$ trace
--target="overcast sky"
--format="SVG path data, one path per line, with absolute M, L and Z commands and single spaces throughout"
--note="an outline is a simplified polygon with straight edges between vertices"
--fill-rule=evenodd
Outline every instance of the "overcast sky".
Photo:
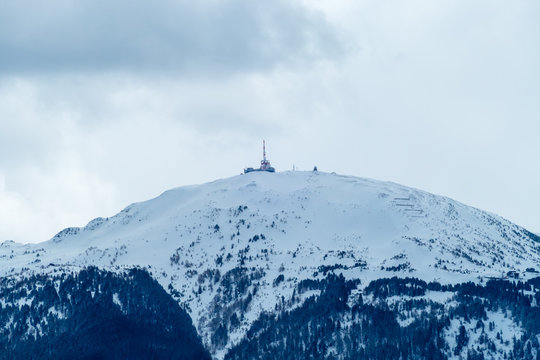
M 32 243 L 46 240 L 66 226 L 83 226 L 94 217 L 111 216 L 129 204 L 153 197 L 172 187 L 205 182 L 239 174 L 245 166 L 256 166 L 260 160 L 261 140 L 266 139 L 269 158 L 278 171 L 318 166 L 319 170 L 392 181 L 439 194 L 499 214 L 535 232 L 540 232 L 540 9 L 540 1 L 464 0 L 449 1 L 313 0 L 298 1 L 208 0 L 198 1 L 86 0 L 4 0 L 0 2 L 0 238 Z

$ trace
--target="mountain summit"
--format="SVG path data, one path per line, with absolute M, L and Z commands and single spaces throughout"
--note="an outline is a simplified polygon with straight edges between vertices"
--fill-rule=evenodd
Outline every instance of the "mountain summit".
M 298 297 L 298 285 L 307 280 L 320 281 L 330 274 L 341 274 L 347 279 L 356 279 L 366 285 L 372 280 L 396 276 L 450 284 L 526 274 L 540 267 L 540 237 L 500 217 L 443 197 L 393 183 L 320 172 L 293 172 L 271 173 L 261 171 L 249 173 L 200 185 L 181 187 L 167 191 L 155 199 L 130 205 L 114 217 L 93 219 L 84 228 L 65 228 L 50 240 L 39 244 L 19 244 L 7 241 L 0 245 L 0 271 L 3 275 L 53 272 L 60 270 L 78 270 L 90 265 L 114 271 L 136 266 L 147 268 L 163 287 L 186 308 L 205 343 L 217 357 L 222 357 L 227 349 L 242 339 L 260 314 L 295 307 L 289 300 Z

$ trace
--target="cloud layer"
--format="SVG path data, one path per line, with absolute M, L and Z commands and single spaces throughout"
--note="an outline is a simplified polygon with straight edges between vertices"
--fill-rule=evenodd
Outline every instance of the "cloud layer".
M 171 71 L 192 75 L 196 74 L 215 75 L 268 69 L 283 63 L 299 63 L 308 58 L 326 56 L 339 52 L 339 45 L 333 31 L 320 14 L 289 1 L 207 0 L 200 1 L 168 0 L 153 2 L 138 0 L 104 1 L 55 0 L 46 2 L 38 2 L 27 0 L 7 0 L 0 3 L 0 23 L 2 27 L 0 34 L 0 73 L 6 74 L 19 73 L 111 71 L 143 71 L 156 72 Z

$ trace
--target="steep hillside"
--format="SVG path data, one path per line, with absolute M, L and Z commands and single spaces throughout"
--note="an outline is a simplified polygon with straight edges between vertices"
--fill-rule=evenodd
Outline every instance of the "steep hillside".
M 137 269 L 118 274 L 92 268 L 87 268 L 75 274 L 36 275 L 16 280 L 4 277 L 0 283 L 0 301 L 2 305 L 0 315 L 0 359 L 147 359 L 151 358 L 187 360 L 211 359 L 199 340 L 189 317 L 145 271 Z
M 274 173 L 257 172 L 216 181 L 207 184 L 173 189 L 152 200 L 131 205 L 114 217 L 93 219 L 85 228 L 66 228 L 49 241 L 34 245 L 22 245 L 7 241 L 0 245 L 0 273 L 7 275 L 73 270 L 90 265 L 117 271 L 135 265 L 147 267 L 168 292 L 187 309 L 206 345 L 216 357 L 222 358 L 228 349 L 241 340 L 261 314 L 291 310 L 322 291 L 315 289 L 298 294 L 298 286 L 304 280 L 321 280 L 332 274 L 343 274 L 348 281 L 355 281 L 359 291 L 373 280 L 396 276 L 450 284 L 472 281 L 477 283 L 488 277 L 527 276 L 540 267 L 540 240 L 538 236 L 499 217 L 446 198 L 387 182 L 316 172 L 296 172 Z

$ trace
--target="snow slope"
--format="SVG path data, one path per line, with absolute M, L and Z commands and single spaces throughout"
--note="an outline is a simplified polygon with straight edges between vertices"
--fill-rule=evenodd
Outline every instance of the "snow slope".
M 2 275 L 77 269 L 90 265 L 113 269 L 136 265 L 147 267 L 166 289 L 186 306 L 206 344 L 211 344 L 217 318 L 241 310 L 240 324 L 230 337 L 227 347 L 242 337 L 251 323 L 264 310 L 271 311 L 284 299 L 290 298 L 295 284 L 304 279 L 321 277 L 328 271 L 342 272 L 346 277 L 361 279 L 363 284 L 372 279 L 400 275 L 447 283 L 477 280 L 482 277 L 503 277 L 511 270 L 524 274 L 527 268 L 540 268 L 540 244 L 537 236 L 503 218 L 465 205 L 450 199 L 392 183 L 319 172 L 289 172 L 277 173 L 255 172 L 201 185 L 173 189 L 152 200 L 130 205 L 114 217 L 93 219 L 85 228 L 68 228 L 44 243 L 22 245 L 10 241 L 0 244 L 0 271 Z M 209 346 L 219 358 L 225 351 L 222 346 Z

